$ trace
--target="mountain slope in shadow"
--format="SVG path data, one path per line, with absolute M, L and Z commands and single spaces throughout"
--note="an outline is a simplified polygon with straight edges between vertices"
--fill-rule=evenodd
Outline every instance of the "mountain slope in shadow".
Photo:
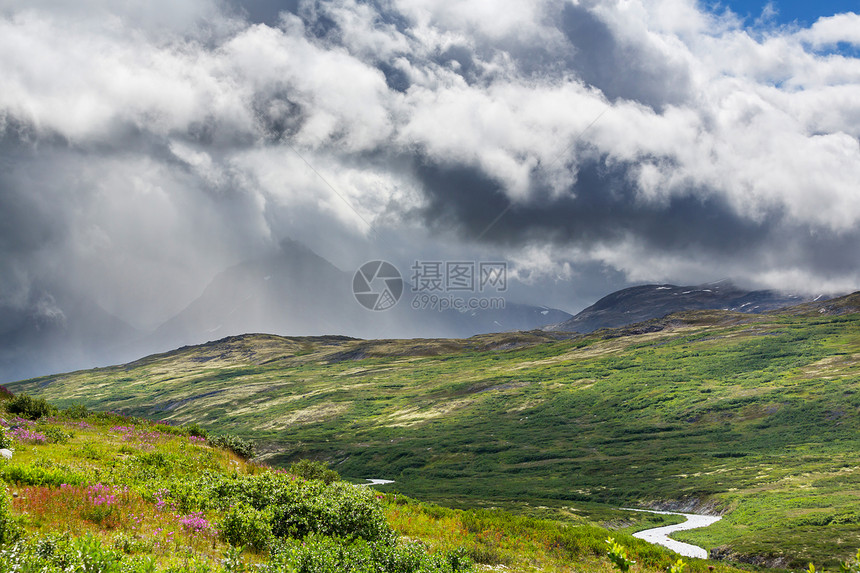
M 566 321 L 546 327 L 547 330 L 587 333 L 604 328 L 616 328 L 664 316 L 676 312 L 694 310 L 728 310 L 746 313 L 760 313 L 812 301 L 815 297 L 781 293 L 770 290 L 747 291 L 739 288 L 728 281 L 694 286 L 680 286 L 668 284 L 655 284 L 632 287 L 611 293 Z
M 353 273 L 343 272 L 299 242 L 284 241 L 279 252 L 267 257 L 241 263 L 218 274 L 199 297 L 183 310 L 160 326 L 148 341 L 148 350 L 164 350 L 240 334 L 260 332 L 289 336 L 337 334 L 363 338 L 460 338 L 477 334 L 533 329 L 566 320 L 572 316 L 558 309 L 506 302 L 504 308 L 457 310 L 412 307 L 407 276 L 401 300 L 394 307 L 384 311 L 370 311 L 361 306 L 353 296 Z

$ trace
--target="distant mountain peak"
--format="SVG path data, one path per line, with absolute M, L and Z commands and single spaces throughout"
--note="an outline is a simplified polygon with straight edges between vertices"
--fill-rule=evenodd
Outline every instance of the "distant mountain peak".
M 406 296 L 386 312 L 370 312 L 356 301 L 353 290 L 354 278 L 352 272 L 342 271 L 301 242 L 287 238 L 281 241 L 279 250 L 266 256 L 243 262 L 224 270 L 214 277 L 202 294 L 179 313 L 161 325 L 152 337 L 153 347 L 159 350 L 250 332 L 262 332 L 284 335 L 310 335 L 343 334 L 365 338 L 464 337 L 491 332 L 529 330 L 570 318 L 569 314 L 557 309 L 508 302 L 500 309 L 466 308 L 416 308 Z
M 759 313 L 812 301 L 813 297 L 782 293 L 770 290 L 749 291 L 738 287 L 727 278 L 713 283 L 684 286 L 669 284 L 650 284 L 634 286 L 610 293 L 565 322 L 549 326 L 547 330 L 587 333 L 604 328 L 614 328 L 665 316 L 675 312 L 694 310 L 727 310 L 746 313 Z

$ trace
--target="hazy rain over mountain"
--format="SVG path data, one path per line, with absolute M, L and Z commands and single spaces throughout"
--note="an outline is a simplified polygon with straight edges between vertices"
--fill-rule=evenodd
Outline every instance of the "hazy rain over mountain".
M 381 259 L 395 263 L 407 280 L 414 261 L 507 262 L 506 300 L 574 313 L 613 290 L 639 283 L 701 284 L 729 277 L 744 289 L 776 289 L 809 294 L 855 291 L 860 280 L 860 57 L 860 16 L 851 12 L 788 21 L 774 16 L 778 2 L 757 11 L 741 1 L 715 11 L 693 0 L 571 1 L 298 1 L 75 2 L 0 0 L 0 366 L 27 356 L 25 373 L 119 361 L 136 352 L 127 346 L 188 309 L 221 272 L 278 257 L 284 239 L 299 241 L 332 266 L 330 275 L 348 278 L 366 261 Z M 331 293 L 341 286 L 305 286 L 302 293 L 284 292 L 313 308 L 315 291 Z M 360 312 L 346 285 L 345 304 Z M 364 335 L 389 336 L 385 325 Z M 337 335 L 337 320 L 324 328 Z

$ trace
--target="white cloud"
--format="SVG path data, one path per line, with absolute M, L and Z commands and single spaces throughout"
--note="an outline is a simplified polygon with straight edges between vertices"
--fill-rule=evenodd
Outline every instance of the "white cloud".
M 468 36 L 480 35 L 492 41 L 512 37 L 524 39 L 542 35 L 546 30 L 543 24 L 543 8 L 556 2 L 525 2 L 517 0 L 465 0 L 458 2 L 441 2 L 437 0 L 393 0 L 397 11 L 412 20 L 418 29 L 457 30 Z
M 166 46 L 158 46 L 121 24 L 94 35 L 89 28 L 77 28 L 42 14 L 28 13 L 23 16 L 0 20 L 0 74 L 4 79 L 4 88 L 0 94 L 0 107 L 23 121 L 29 121 L 48 133 L 55 132 L 73 141 L 112 139 L 114 129 L 125 123 L 162 135 L 213 115 L 221 122 L 241 127 L 249 121 L 240 99 L 241 94 L 234 92 L 227 80 L 212 72 L 212 56 L 195 43 L 180 42 Z
M 798 32 L 797 37 L 802 40 L 810 43 L 817 48 L 831 46 L 841 43 L 846 43 L 860 46 L 860 14 L 848 12 L 820 18 L 809 28 Z

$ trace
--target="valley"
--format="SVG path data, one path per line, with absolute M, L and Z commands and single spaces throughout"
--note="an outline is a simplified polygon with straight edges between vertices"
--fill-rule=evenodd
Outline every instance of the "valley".
M 342 475 L 359 480 L 370 477 L 397 480 L 381 488 L 456 507 L 497 507 L 546 516 L 581 515 L 606 522 L 620 505 L 724 514 L 724 519 L 710 528 L 679 533 L 677 537 L 734 559 L 792 568 L 810 560 L 828 565 L 852 555 L 860 543 L 860 515 L 855 511 L 860 494 L 860 393 L 860 294 L 841 298 L 758 315 L 709 310 L 685 312 L 623 328 L 578 335 L 542 331 L 484 335 L 467 339 L 361 340 L 339 337 L 284 338 L 271 335 L 245 335 L 149 357 L 126 365 L 29 380 L 10 385 L 10 390 L 43 396 L 62 406 L 81 402 L 91 407 L 177 423 L 195 422 L 256 440 L 263 460 L 276 466 L 307 457 L 329 461 Z

